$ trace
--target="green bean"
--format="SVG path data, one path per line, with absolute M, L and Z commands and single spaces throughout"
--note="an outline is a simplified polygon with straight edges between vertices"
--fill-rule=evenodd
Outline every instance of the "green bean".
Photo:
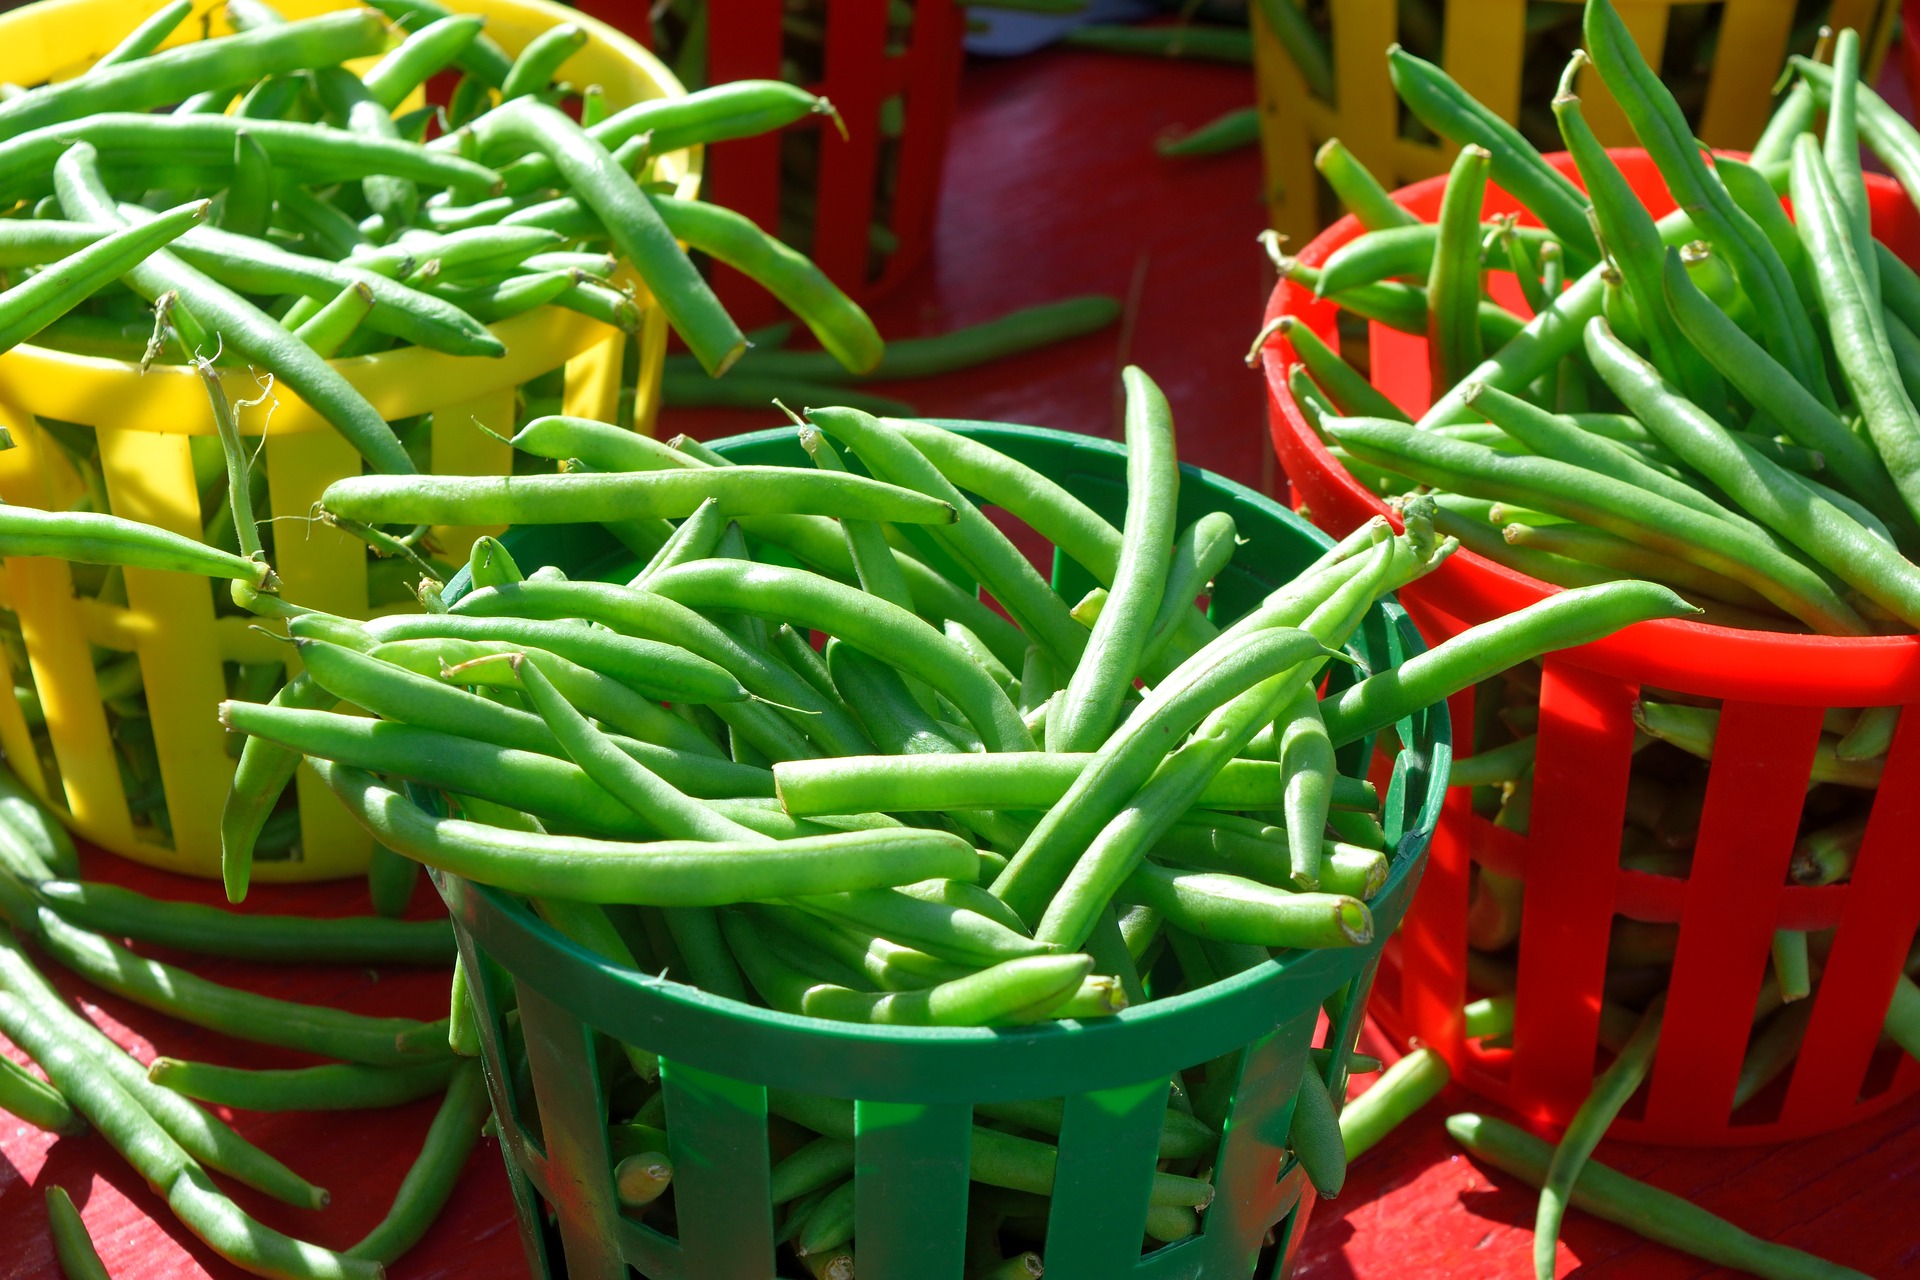
M 1861 164 L 1857 105 L 1861 66 L 1860 33 L 1849 28 L 1839 31 L 1834 44 L 1829 107 L 1822 149 L 1824 162 L 1833 182 L 1853 248 L 1873 300 L 1878 301 L 1878 282 L 1866 190 Z
M 68 1280 L 109 1280 L 109 1275 L 94 1246 L 83 1221 L 67 1192 L 57 1185 L 48 1185 L 45 1196 L 50 1233 L 62 1275 Z M 187 0 L 182 0 L 178 8 L 188 8 Z
M 1011 702 L 995 683 L 968 660 L 961 649 L 914 614 L 857 590 L 798 569 L 710 560 L 676 567 L 657 576 L 650 584 L 652 592 L 696 609 L 723 609 L 798 623 L 836 636 L 915 675 L 952 699 L 993 751 L 1024 749 L 1031 741 Z
M 237 138 L 243 133 L 267 153 L 277 176 L 319 182 L 388 176 L 468 189 L 488 189 L 500 180 L 493 171 L 456 155 L 437 153 L 389 135 L 352 133 L 299 122 L 222 115 L 196 116 L 188 120 L 130 112 L 111 112 L 19 133 L 0 143 L 0 184 L 9 190 L 47 190 L 46 176 L 65 147 L 78 140 L 92 144 L 106 167 L 122 166 L 163 149 L 172 163 L 224 168 L 233 162 Z
M 1875 447 L 1910 513 L 1920 511 L 1920 414 L 1902 385 L 1876 297 L 1848 237 L 1845 215 L 1817 146 L 1810 137 L 1804 146 L 1795 144 L 1793 168 L 1796 225 L 1812 259 L 1821 266 L 1815 273 L 1842 372 Z
M 628 107 L 585 130 L 591 138 L 610 150 L 647 135 L 649 154 L 662 155 L 696 144 L 708 144 L 775 131 L 813 114 L 835 116 L 830 104 L 799 87 L 776 80 L 741 80 L 705 87 L 683 97 L 650 99 Z M 506 193 L 511 196 L 558 185 L 559 173 L 552 161 L 543 155 L 527 155 L 502 169 Z
M 1292 884 L 1292 865 L 1285 831 L 1254 820 L 1221 813 L 1210 813 L 1176 823 L 1158 842 L 1151 856 L 1199 870 L 1221 872 L 1248 877 L 1279 889 Z M 1321 840 L 1320 890 L 1367 901 L 1384 886 L 1389 865 L 1383 853 L 1330 839 Z
M 1326 180 L 1342 203 L 1366 231 L 1375 232 L 1391 228 L 1422 225 L 1417 217 L 1397 202 L 1366 167 L 1337 138 L 1326 141 L 1315 154 L 1314 167 Z
M 1531 451 L 1645 489 L 1658 496 L 1765 536 L 1758 527 L 1683 481 L 1675 480 L 1609 439 L 1583 429 L 1574 418 L 1548 412 L 1494 387 L 1472 386 L 1465 391 L 1465 401 Z
M 499 88 L 511 68 L 512 60 L 494 41 L 483 35 L 475 35 L 455 57 L 454 62 L 488 88 Z M 452 16 L 451 11 L 436 0 L 372 0 L 372 7 L 410 34 Z
M 6 1113 L 47 1132 L 64 1135 L 84 1133 L 88 1125 L 83 1118 L 76 1115 L 58 1089 L 33 1075 L 4 1055 L 0 1055 L 0 1113 Z
M 1216 576 L 1225 568 L 1238 548 L 1237 526 L 1229 514 L 1217 511 L 1205 513 L 1176 537 L 1161 602 L 1149 630 L 1147 643 L 1140 657 L 1140 672 L 1158 675 L 1158 667 L 1178 634 L 1184 631 L 1202 632 L 1205 617 L 1195 609 L 1197 597 L 1210 591 Z M 1042 662 L 1048 661 L 1037 648 L 1031 651 Z M 1022 691 L 1025 696 L 1028 676 L 1023 672 Z
M 80 871 L 78 856 L 72 840 L 61 823 L 53 817 L 4 764 L 0 764 L 0 839 L 10 838 L 30 851 L 54 874 L 66 878 L 76 878 Z
M 255 30 L 220 39 L 193 42 L 42 87 L 0 105 L 0 134 L 11 137 L 29 129 L 113 111 L 141 112 L 171 103 L 208 87 L 250 83 L 272 75 L 328 66 L 381 52 L 385 39 L 385 24 L 376 14 L 358 10 L 323 15 L 282 26 Z
M 24 506 L 0 506 L 0 556 L 49 556 L 77 562 L 179 572 L 233 580 L 265 588 L 276 581 L 267 565 L 146 524 L 109 515 L 75 511 L 49 512 Z
M 1335 439 L 1362 459 L 1406 471 L 1418 471 L 1422 479 L 1455 492 L 1517 502 L 1580 521 L 1703 565 L 1754 588 L 1783 610 L 1818 629 L 1837 634 L 1865 634 L 1866 624 L 1814 571 L 1764 540 L 1722 521 L 1619 481 L 1542 457 L 1511 457 L 1415 428 L 1377 420 L 1346 419 L 1328 426 Z
M 1138 368 L 1130 366 L 1122 372 L 1126 396 L 1125 430 L 1128 451 L 1127 516 L 1112 592 L 1072 673 L 1059 714 L 1048 719 L 1047 748 L 1064 752 L 1090 750 L 1108 738 L 1119 715 L 1122 699 L 1130 691 L 1164 593 L 1174 534 L 1180 477 L 1174 444 L 1171 411 L 1161 390 Z
M 400 1068 L 338 1064 L 283 1070 L 249 1070 L 159 1057 L 148 1067 L 148 1078 L 155 1084 L 203 1102 L 255 1111 L 356 1110 L 399 1105 L 443 1089 L 459 1064 L 453 1058 Z
M 658 1152 L 647 1152 L 624 1158 L 616 1165 L 614 1173 L 617 1197 L 624 1208 L 639 1208 L 651 1203 L 665 1193 L 671 1183 L 673 1168 L 670 1159 Z
M 1685 617 L 1697 611 L 1668 589 L 1651 583 L 1629 581 L 1561 592 L 1501 618 L 1468 629 L 1398 666 L 1364 679 L 1323 703 L 1324 720 L 1334 745 L 1344 745 L 1471 685 L 1541 654 L 1590 642 L 1635 622 L 1662 617 Z
M 1327 104 L 1333 104 L 1336 99 L 1336 84 L 1331 52 L 1323 35 L 1314 25 L 1304 8 L 1290 0 L 1259 0 L 1258 11 L 1268 31 L 1276 38 L 1312 96 Z
M 1690 1202 L 1622 1174 L 1595 1160 L 1585 1164 L 1569 1196 L 1574 1205 L 1652 1240 L 1715 1263 L 1775 1280 L 1864 1280 L 1864 1274 L 1751 1235 Z M 1504 1122 L 1467 1112 L 1447 1118 L 1447 1131 L 1472 1153 L 1535 1186 L 1546 1179 L 1551 1153 L 1547 1144 Z
M 1754 304 L 1765 347 L 1824 403 L 1832 403 L 1821 350 L 1785 267 L 1758 226 L 1740 209 L 1706 167 L 1678 105 L 1656 72 L 1648 66 L 1624 23 L 1607 0 L 1590 0 L 1584 16 L 1586 47 L 1602 80 L 1614 96 L 1676 196 L 1678 202 L 1732 268 Z
M 0 305 L 7 319 L 0 326 L 0 350 L 7 350 L 33 337 L 53 321 L 172 241 L 206 216 L 211 202 L 201 201 L 172 209 L 145 226 L 124 228 L 108 234 L 0 294 Z
M 268 242 L 202 225 L 181 238 L 171 250 L 185 262 L 232 289 L 250 293 L 294 293 L 326 301 L 354 284 L 363 284 L 374 294 L 375 304 L 366 326 L 430 349 L 457 355 L 500 356 L 506 349 L 480 322 L 446 301 L 355 265 L 287 252 Z M 136 206 L 121 205 L 122 213 L 135 219 L 148 215 Z
M 1396 1127 L 1417 1112 L 1444 1089 L 1452 1077 L 1445 1061 L 1430 1048 L 1420 1047 L 1400 1058 L 1358 1098 L 1348 1101 L 1340 1111 L 1339 1122 L 1346 1160 L 1350 1163 L 1369 1150 Z
M 1588 201 L 1578 187 L 1548 164 L 1518 130 L 1482 105 L 1438 67 L 1394 45 L 1387 52 L 1394 87 L 1410 111 L 1437 134 L 1461 145 L 1477 145 L 1489 152 L 1490 178 L 1532 211 L 1566 249 L 1574 263 L 1583 271 L 1600 258 L 1587 217 Z
M 1765 406 L 1769 415 L 1800 444 L 1819 451 L 1835 474 L 1881 517 L 1898 517 L 1903 527 L 1910 525 L 1910 513 L 1885 464 L 1869 445 L 1857 437 L 1836 414 L 1821 403 L 1697 289 L 1678 262 L 1669 259 L 1665 271 L 1666 291 L 1672 313 L 1685 335 L 1751 403 Z
M 293 331 L 295 337 L 324 358 L 332 358 L 371 313 L 376 305 L 372 291 L 363 283 L 357 282 L 342 291 Z
M 1813 127 L 1816 105 L 1811 87 L 1803 81 L 1797 81 L 1775 109 L 1752 149 L 1750 160 L 1754 166 L 1784 163 L 1788 160 L 1794 138 Z
M 420 1153 L 406 1175 L 385 1218 L 342 1256 L 390 1265 L 420 1240 L 450 1198 L 490 1111 L 485 1080 L 479 1063 L 468 1061 L 456 1066 L 440 1109 L 430 1126 Z
M 770 1176 L 770 1202 L 775 1205 L 785 1204 L 811 1192 L 831 1185 L 840 1179 L 851 1175 L 854 1168 L 854 1149 L 852 1143 L 829 1137 L 821 1137 L 813 1140 L 776 1164 Z
M 1315 380 L 1342 414 L 1385 417 L 1411 421 L 1409 417 L 1371 383 L 1294 316 L 1286 315 L 1276 319 L 1273 331 L 1286 337 Z
M 1372 937 L 1371 914 L 1363 902 L 1343 895 L 1277 890 L 1239 876 L 1221 873 L 1172 871 L 1147 862 L 1136 868 L 1118 892 L 1119 900 L 1154 908 L 1174 926 L 1200 937 L 1266 947 L 1339 947 L 1365 945 Z
M 1889 544 L 1874 536 L 1838 507 L 1792 482 L 1785 471 L 1757 453 L 1744 450 L 1717 422 L 1669 388 L 1656 371 L 1608 333 L 1603 320 L 1596 320 L 1589 331 L 1587 348 L 1590 359 L 1608 385 L 1670 449 L 1740 503 L 1743 508 L 1871 600 L 1911 623 L 1920 623 L 1920 572 Z
M 378 1277 L 378 1268 L 360 1266 L 330 1251 L 291 1240 L 250 1219 L 216 1191 L 192 1158 L 99 1063 L 63 1039 L 55 1026 L 36 1009 L 10 992 L 0 992 L 0 1028 L 47 1069 L 61 1091 L 154 1190 L 164 1195 L 183 1223 L 219 1254 L 257 1274 L 286 1277 Z
M 444 921 L 405 922 L 368 918 L 315 919 L 295 916 L 243 915 L 193 903 L 157 900 L 113 884 L 54 880 L 35 887 L 39 898 L 71 923 L 106 934 L 205 954 L 274 961 L 318 961 L 366 964 L 394 963 L 443 964 L 451 957 L 452 936 Z
M 1055 950 L 1036 941 L 998 919 L 964 906 L 891 888 L 881 888 L 862 891 L 796 897 L 791 904 L 836 924 L 847 924 L 862 932 L 871 932 L 949 963 L 977 967 Z
M 337 480 L 322 494 L 322 510 L 370 524 L 527 524 L 608 521 L 646 517 L 684 518 L 711 496 L 731 513 L 843 515 L 908 523 L 948 523 L 954 519 L 952 508 L 937 498 L 857 475 L 799 471 L 776 467 L 745 466 L 699 470 L 630 472 L 583 477 L 566 475 L 409 477 L 407 484 L 389 483 L 386 477 L 367 475 Z
M 49 1022 L 62 1044 L 98 1067 L 175 1141 L 199 1162 L 296 1207 L 318 1209 L 328 1204 L 328 1193 L 303 1179 L 187 1099 L 148 1082 L 145 1067 L 69 1006 L 33 965 L 10 934 L 0 930 L 0 985 Z
M 858 409 L 877 415 L 912 415 L 916 408 L 906 401 L 832 383 L 797 380 L 781 377 L 762 377 L 752 367 L 717 381 L 698 372 L 667 368 L 661 373 L 661 403 L 677 408 L 708 407 L 763 409 L 790 402 L 805 409 L 826 404 Z
M 679 646 L 626 635 L 574 621 L 541 621 L 531 617 L 450 615 L 389 615 L 367 623 L 367 634 L 382 643 L 437 639 L 498 643 L 547 652 L 617 680 L 642 695 L 655 700 L 719 703 L 745 700 L 749 695 L 736 678 L 717 665 Z M 304 629 L 295 623 L 294 635 L 305 636 Z
M 1310 1067 L 1302 1073 L 1295 1097 L 1289 1132 L 1289 1146 L 1317 1193 L 1323 1198 L 1334 1199 L 1345 1183 L 1347 1160 L 1338 1110 L 1319 1071 Z
M 143 20 L 117 44 L 95 61 L 91 70 L 95 71 L 144 58 L 155 51 L 192 12 L 191 0 L 174 0 Z
M 892 425 L 851 409 L 820 409 L 812 412 L 810 422 L 855 451 L 875 475 L 945 501 L 958 515 L 953 528 L 935 532 L 943 547 L 992 591 L 995 597 L 1033 638 L 1047 647 L 1063 666 L 1077 661 L 1087 642 L 1086 631 L 1072 620 L 1065 605 L 1022 555 L 917 448 Z
M 401 1053 L 394 1045 L 395 1037 L 420 1025 L 411 1019 L 373 1018 L 277 999 L 222 986 L 170 965 L 144 959 L 104 937 L 73 926 L 44 907 L 39 913 L 39 939 L 48 951 L 74 972 L 125 998 L 189 1022 L 243 1038 L 376 1065 L 404 1065 L 421 1059 Z
M 1668 742 L 1701 759 L 1711 759 L 1713 741 L 1717 731 L 1720 713 L 1717 709 L 1693 707 L 1642 700 L 1634 704 L 1635 725 L 1652 736 Z M 1823 736 L 1815 749 L 1810 780 L 1868 789 L 1877 787 L 1885 760 L 1851 761 L 1836 756 L 1833 738 Z
M 1331 780 L 1336 771 L 1333 750 L 1320 714 L 1318 691 L 1303 685 L 1281 714 L 1284 725 L 1277 734 L 1278 760 L 1283 777 L 1285 829 L 1290 852 L 1291 882 L 1303 889 L 1318 889 L 1323 835 L 1331 800 Z
M 562 23 L 547 28 L 534 37 L 522 50 L 500 86 L 501 101 L 505 102 L 544 90 L 557 75 L 561 66 L 576 52 L 585 46 L 589 38 L 586 30 L 576 24 Z
M 483 148 L 495 141 L 518 143 L 548 155 L 571 188 L 608 228 L 623 257 L 632 263 L 673 325 L 710 374 L 720 375 L 744 353 L 747 341 L 677 243 L 658 211 L 604 148 L 561 112 L 531 98 L 521 98 L 488 113 L 475 123 L 476 136 Z
M 126 275 L 130 286 L 151 300 L 170 290 L 179 292 L 194 313 L 217 327 L 222 338 L 242 354 L 266 366 L 326 418 L 375 466 L 411 475 L 413 464 L 386 422 L 338 372 L 247 301 L 185 265 L 167 251 L 159 251 Z M 99 177 L 91 144 L 76 143 L 59 157 L 55 173 L 62 206 L 71 216 L 117 227 L 127 225 Z
M 460 14 L 439 18 L 413 28 L 400 44 L 380 58 L 363 76 L 363 83 L 376 101 L 389 111 L 397 109 L 409 94 L 451 63 L 474 43 L 486 22 L 483 16 L 475 14 Z
M 1231 110 L 1176 137 L 1157 140 L 1154 148 L 1160 155 L 1178 157 L 1219 154 L 1258 144 L 1260 134 L 1260 116 L 1258 107 L 1250 106 Z
M 881 361 L 862 377 L 867 380 L 917 379 L 959 371 L 1103 329 L 1117 321 L 1121 304 L 1106 295 L 1083 295 L 1012 311 L 995 319 L 935 337 L 902 339 L 887 343 Z M 845 379 L 845 367 L 827 353 L 771 351 L 763 355 L 748 354 L 739 371 L 759 376 L 827 383 Z M 669 357 L 668 368 L 674 368 L 675 357 Z
M 1687 342 L 1669 310 L 1661 271 L 1664 255 L 1659 231 L 1643 202 L 1587 124 L 1572 86 L 1575 73 L 1588 58 L 1576 49 L 1562 77 L 1552 108 L 1592 203 L 1592 213 L 1612 262 L 1620 271 L 1627 296 L 1637 317 L 1652 363 L 1708 413 L 1724 413 L 1726 392 L 1717 372 Z
M 1450 387 L 1482 360 L 1482 343 L 1477 317 L 1482 291 L 1479 243 L 1479 218 L 1487 180 L 1489 154 L 1485 148 L 1470 144 L 1462 150 L 1451 171 L 1441 206 L 1432 265 L 1427 281 L 1429 316 L 1427 328 L 1431 375 L 1435 386 Z
M 751 845 L 685 841 L 636 844 L 513 832 L 455 819 L 436 819 L 363 772 L 321 760 L 311 765 L 383 844 L 431 866 L 515 892 L 587 902 L 621 902 L 679 906 L 722 905 L 746 899 L 840 892 L 941 876 L 971 876 L 977 856 L 966 842 L 945 833 L 908 828 L 847 832 Z
M 788 710 L 801 730 L 833 752 L 863 752 L 869 744 L 850 715 L 818 693 L 784 665 L 742 646 L 723 630 L 684 605 L 660 595 L 600 583 L 540 582 L 530 581 L 469 594 L 455 606 L 464 614 L 575 618 L 598 621 L 617 630 L 679 644 L 733 673 L 754 694 Z M 723 704 L 718 711 L 736 729 L 756 723 L 748 716 L 768 709 L 752 704 L 736 708 Z
M 1554 1149 L 1541 1190 L 1534 1231 L 1533 1260 L 1536 1279 L 1552 1280 L 1560 1228 L 1572 1190 L 1590 1156 L 1617 1115 L 1644 1082 L 1651 1068 L 1664 1013 L 1664 997 L 1656 997 L 1624 1048 L 1600 1076 L 1567 1125 L 1559 1145 Z
M 1334 251 L 1320 267 L 1315 287 L 1316 296 L 1336 295 L 1349 289 L 1371 285 L 1391 277 L 1414 276 L 1424 278 L 1431 269 L 1438 232 L 1437 224 L 1416 223 L 1395 226 L 1357 236 Z M 1507 239 L 1545 244 L 1549 234 L 1538 228 L 1512 226 L 1504 220 L 1478 224 L 1483 238 L 1495 233 L 1505 233 Z
M 827 984 L 814 985 L 802 998 L 801 1009 L 806 1015 L 837 1020 L 889 1025 L 987 1026 L 1042 1020 L 1075 991 L 1092 968 L 1092 959 L 1086 955 L 1032 956 L 1008 960 L 965 977 L 917 991 L 865 993 Z
M 1191 56 L 1195 58 L 1247 65 L 1252 63 L 1251 36 L 1246 32 L 1229 28 L 1192 25 L 1138 27 L 1098 24 L 1073 27 L 1062 40 L 1067 46 L 1116 53 L 1175 58 Z

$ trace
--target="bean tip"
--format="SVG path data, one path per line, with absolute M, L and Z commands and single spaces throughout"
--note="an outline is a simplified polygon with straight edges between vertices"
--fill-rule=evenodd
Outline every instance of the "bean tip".
M 1349 897 L 1343 897 L 1338 900 L 1337 907 L 1340 931 L 1352 945 L 1361 946 L 1368 945 L 1373 937 L 1374 929 L 1371 911 L 1360 900 Z

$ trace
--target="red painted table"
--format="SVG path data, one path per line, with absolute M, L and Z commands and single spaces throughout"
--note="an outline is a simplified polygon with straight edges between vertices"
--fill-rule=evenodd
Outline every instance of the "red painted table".
M 1166 65 L 1077 53 L 1049 53 L 1012 63 L 971 66 L 953 146 L 934 262 L 874 311 L 888 337 L 937 332 L 1068 293 L 1098 290 L 1132 298 L 1126 327 L 975 372 L 889 387 L 928 415 L 1003 419 L 1116 436 L 1118 366 L 1136 361 L 1164 385 L 1176 413 L 1186 459 L 1271 490 L 1274 480 L 1258 378 L 1240 364 L 1272 282 L 1253 238 L 1263 225 L 1254 153 L 1171 164 L 1150 151 L 1155 135 L 1200 123 L 1252 98 L 1247 73 L 1212 65 Z M 1886 1279 L 1920 1275 L 1920 1100 L 1864 1127 L 1782 1148 L 1699 1152 L 1602 1145 L 1600 1158 L 1775 1238 Z M 1476 1105 L 1456 1089 L 1356 1166 L 1340 1199 L 1316 1208 L 1296 1274 L 1306 1280 L 1517 1277 L 1528 1273 L 1533 1192 L 1462 1157 L 1439 1126 L 1446 1112 Z M 58 1141 L 0 1119 L 0 1280 L 39 1280 L 56 1274 L 41 1207 L 44 1186 L 58 1182 L 75 1196 L 114 1276 L 135 1280 L 239 1276 L 191 1238 L 97 1136 Z M 305 1214 L 242 1191 L 239 1200 L 270 1225 L 343 1247 L 378 1222 L 415 1152 L 436 1104 L 426 1101 L 385 1112 L 336 1115 L 234 1115 L 237 1128 L 334 1193 L 329 1210 Z M 396 1280 L 458 1275 L 465 1280 L 507 1280 L 525 1275 L 496 1144 L 476 1150 L 452 1204 L 421 1245 L 392 1270 Z M 198 970 L 237 985 L 368 1013 L 438 1016 L 446 1005 L 441 972 L 280 969 L 203 961 Z M 298 1065 L 300 1057 L 196 1031 L 85 988 L 47 964 L 57 983 L 118 1039 L 138 1051 L 253 1066 Z M 1714 1275 L 1714 1269 L 1574 1212 L 1563 1235 L 1561 1275 L 1660 1279 Z M 255 889 L 250 907 L 342 914 L 366 909 L 361 885 Z M 166 895 L 215 902 L 218 890 L 87 853 L 86 874 Z M 774 412 L 674 411 L 661 429 L 707 436 L 778 424 Z M 437 908 L 424 884 L 414 910 Z M 1362 1048 L 1386 1052 L 1370 1031 Z

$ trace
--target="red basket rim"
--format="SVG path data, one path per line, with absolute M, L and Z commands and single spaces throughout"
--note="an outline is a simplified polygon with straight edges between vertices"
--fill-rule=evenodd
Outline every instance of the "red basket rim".
M 1591 670 L 1693 692 L 1804 705 L 1868 706 L 1920 700 L 1920 635 L 1848 637 L 1749 631 L 1690 621 L 1660 620 L 1641 623 L 1558 656 Z M 1415 615 L 1437 613 L 1450 623 L 1471 625 L 1540 600 L 1562 589 L 1460 548 L 1436 573 L 1402 593 Z M 1296 359 L 1290 341 L 1275 332 L 1260 352 L 1270 403 L 1270 429 L 1278 446 L 1284 431 L 1321 472 L 1320 480 L 1339 489 L 1350 502 L 1399 524 L 1395 514 L 1333 459 L 1301 412 L 1286 385 L 1286 373 Z M 1270 295 L 1265 321 L 1290 313 L 1300 317 L 1324 337 L 1330 337 L 1334 306 L 1284 278 Z M 1296 255 L 1303 264 L 1317 265 L 1363 230 L 1350 214 L 1331 225 Z M 1895 180 L 1871 173 L 1866 178 L 1875 211 L 1908 207 L 1905 194 Z M 1643 149 L 1621 147 L 1610 152 L 1631 177 L 1660 181 Z M 1408 206 L 1437 198 L 1447 179 L 1444 175 L 1411 184 L 1393 193 L 1395 201 Z M 1549 154 L 1548 161 L 1578 182 L 1571 158 L 1564 152 Z

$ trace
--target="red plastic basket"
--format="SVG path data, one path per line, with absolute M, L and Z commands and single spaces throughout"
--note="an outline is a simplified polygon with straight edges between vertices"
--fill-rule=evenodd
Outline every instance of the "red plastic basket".
M 903 49 L 889 53 L 889 0 L 826 0 L 824 76 L 804 87 L 833 103 L 847 128 L 844 140 L 821 117 L 809 117 L 791 129 L 826 128 L 810 193 L 816 204 L 809 243 L 794 244 L 855 300 L 865 305 L 881 296 L 925 259 L 930 247 L 942 171 L 957 100 L 965 16 L 954 0 L 911 0 L 912 24 Z M 782 0 L 708 0 L 707 82 L 781 78 L 784 44 Z M 708 148 L 703 176 L 703 198 L 748 216 L 769 232 L 781 230 L 782 133 L 732 141 Z M 731 313 L 748 328 L 777 316 L 779 306 L 759 287 L 730 269 L 718 268 L 715 285 Z M 580 8 L 649 42 L 648 7 L 633 0 L 587 0 Z M 898 97 L 903 121 L 895 138 L 881 125 L 886 103 Z M 893 237 L 889 251 L 878 252 L 871 239 L 876 224 Z M 893 147 L 890 181 L 881 157 Z
M 1920 636 L 1854 639 L 1737 631 L 1681 621 L 1638 624 L 1607 639 L 1545 660 L 1529 836 L 1519 836 L 1471 813 L 1464 790 L 1450 796 L 1417 900 L 1383 966 L 1373 1011 L 1394 1034 L 1434 1046 L 1466 1085 L 1544 1124 L 1564 1124 L 1587 1093 L 1595 1071 L 1600 998 L 1612 916 L 1681 926 L 1666 1015 L 1650 1083 L 1615 1131 L 1629 1140 L 1708 1145 L 1782 1141 L 1830 1130 L 1873 1115 L 1920 1089 L 1920 1065 L 1879 1042 L 1895 976 L 1920 925 L 1920 864 L 1911 835 L 1920 819 L 1920 716 L 1902 716 L 1850 884 L 1787 887 L 1785 875 L 1825 709 L 1920 703 Z M 1691 874 L 1686 880 L 1621 869 L 1618 857 L 1634 731 L 1631 708 L 1643 685 L 1723 700 L 1723 712 Z M 1731 1102 L 1774 929 L 1837 930 L 1802 1053 L 1788 1077 L 1731 1117 Z M 1492 1050 L 1463 1040 L 1470 862 L 1525 880 L 1513 1048 Z M 1387 509 L 1330 456 L 1286 390 L 1293 349 L 1277 336 L 1264 351 L 1271 435 L 1296 497 L 1319 525 L 1338 536 Z M 1402 597 L 1430 644 L 1541 598 L 1557 589 L 1463 550 Z M 1430 403 L 1424 340 L 1371 325 L 1372 376 L 1382 391 L 1412 413 Z M 1868 177 L 1875 232 L 1906 259 L 1920 258 L 1920 218 L 1892 180 Z M 1271 296 L 1268 317 L 1291 313 L 1333 343 L 1335 307 L 1284 281 Z M 1656 216 L 1675 207 L 1656 169 L 1641 151 L 1615 151 L 1614 157 Z M 1425 219 L 1437 217 L 1444 177 L 1407 186 L 1395 198 Z M 1300 257 L 1315 264 L 1361 231 L 1349 216 L 1312 241 Z M 1490 188 L 1486 215 L 1521 211 L 1511 196 Z M 1455 724 L 1474 724 L 1471 690 L 1453 702 Z

